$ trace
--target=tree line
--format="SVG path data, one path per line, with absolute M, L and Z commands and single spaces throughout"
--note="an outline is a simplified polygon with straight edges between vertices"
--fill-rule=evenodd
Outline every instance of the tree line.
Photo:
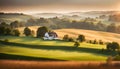
M 26 21 L 28 22 L 23 22 L 15 21 L 10 23 L 10 26 L 13 28 L 23 27 L 32 26 L 44 26 L 48 27 L 52 29 L 58 29 L 65 28 L 69 28 L 84 29 L 91 30 L 102 31 L 116 33 L 120 33 L 120 25 L 117 25 L 114 23 L 107 25 L 99 21 L 100 22 L 94 23 L 95 20 L 90 18 L 87 18 L 81 21 L 74 21 L 76 20 L 71 21 L 66 19 L 61 19 L 57 17 L 55 18 L 51 18 L 45 19 L 47 18 L 34 19 L 30 19 Z M 1 22 L 0 24 L 3 23 L 5 22 Z
M 0 35 L 7 35 L 20 36 L 20 33 L 18 29 L 13 28 L 8 24 L 7 24 L 4 22 L 3 21 L 0 25 Z

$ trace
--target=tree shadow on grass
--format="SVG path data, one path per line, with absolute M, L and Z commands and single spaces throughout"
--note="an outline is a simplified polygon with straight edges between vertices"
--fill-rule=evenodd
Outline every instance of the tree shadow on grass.
M 49 58 L 37 57 L 25 56 L 21 55 L 23 56 L 19 55 L 15 55 L 11 54 L 0 53 L 0 60 L 5 59 L 10 60 L 8 59 L 13 60 L 33 60 L 40 61 L 38 60 L 43 61 L 64 61 L 66 60 L 62 60 Z
M 12 46 L 21 47 L 29 48 L 36 49 L 51 50 L 60 50 L 70 52 L 78 52 L 82 53 L 80 52 L 92 53 L 93 54 L 106 56 L 109 55 L 115 55 L 118 53 L 114 52 L 110 52 L 106 51 L 102 52 L 100 49 L 88 48 L 79 47 L 77 48 L 73 46 L 74 47 L 69 46 L 71 47 L 67 46 L 57 46 L 43 45 L 36 45 L 24 44 L 18 43 L 8 42 L 0 41 L 1 44 Z

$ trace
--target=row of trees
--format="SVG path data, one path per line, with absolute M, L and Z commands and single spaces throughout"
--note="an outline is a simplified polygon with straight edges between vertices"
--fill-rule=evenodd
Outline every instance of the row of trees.
M 10 23 L 10 26 L 13 28 L 24 27 L 25 25 L 25 23 L 17 21 L 14 21 Z
M 120 25 L 112 24 L 108 25 L 106 32 L 107 31 L 108 32 L 119 33 L 120 35 Z
M 17 29 L 16 28 L 24 26 L 22 24 L 17 21 L 15 21 L 9 24 L 7 24 L 4 22 L 0 23 L 0 35 L 9 35 L 20 36 L 20 31 Z M 48 32 L 48 28 L 44 26 L 43 27 L 39 27 L 36 33 L 37 33 L 36 36 L 39 37 L 43 37 L 46 31 L 47 32 Z M 24 28 L 24 32 L 25 36 L 34 36 L 35 35 L 35 31 L 31 30 L 29 27 L 25 27 L 27 28 Z
M 44 27 L 39 27 L 36 32 L 36 36 L 37 38 L 41 38 L 44 37 L 44 34 L 49 31 L 47 27 L 43 26 Z M 27 36 L 31 36 L 35 35 L 35 32 L 28 27 L 24 28 L 24 34 Z
M 68 19 L 63 19 L 65 18 L 61 19 L 57 17 L 54 18 L 50 18 L 46 19 L 47 18 L 32 19 L 32 18 L 27 20 L 27 22 L 23 22 L 15 21 L 10 23 L 10 26 L 13 28 L 15 28 L 27 26 L 37 26 L 35 25 L 40 26 L 45 26 L 49 27 L 53 29 L 66 28 L 73 28 L 84 29 L 95 30 L 100 31 L 104 31 L 116 33 L 120 33 L 120 25 L 117 25 L 117 26 L 113 23 L 109 25 L 107 25 L 99 21 L 99 22 L 93 18 L 86 18 L 83 20 L 77 21 L 75 20 L 71 21 Z M 112 15 L 111 17 L 113 17 Z
M 75 41 L 84 42 L 85 40 L 85 36 L 83 35 L 79 35 L 77 39 L 75 40 L 72 38 L 68 36 L 70 35 L 64 35 L 63 40 L 66 41 Z
M 107 20 L 114 22 L 120 22 L 120 14 L 115 14 L 113 15 L 109 15 L 109 19 Z
M 101 40 L 97 40 L 96 39 L 92 40 L 88 40 L 85 42 L 92 44 L 98 44 L 102 45 L 106 43 L 105 42 Z
M 20 34 L 19 30 L 13 28 L 12 29 L 10 25 L 5 23 L 6 22 L 2 22 L 0 25 L 0 35 L 10 35 L 19 36 Z
M 119 25 L 117 26 L 113 23 L 109 25 L 107 25 L 99 21 L 100 22 L 97 22 L 98 21 L 92 18 L 86 18 L 83 20 L 77 21 L 75 20 L 71 21 L 68 19 L 61 19 L 57 17 L 53 18 L 51 18 L 45 19 L 46 18 L 34 19 L 29 19 L 26 24 L 26 25 L 31 26 L 32 24 L 32 26 L 36 25 L 45 26 L 55 29 L 64 28 L 73 28 L 84 29 L 95 30 L 100 31 L 104 31 L 116 33 L 120 33 L 120 26 Z M 96 21 L 97 23 L 95 23 Z

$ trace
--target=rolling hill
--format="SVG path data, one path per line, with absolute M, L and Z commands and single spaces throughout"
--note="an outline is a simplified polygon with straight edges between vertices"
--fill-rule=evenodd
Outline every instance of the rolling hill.
M 109 55 L 113 55 L 116 53 L 114 52 L 104 52 L 106 53 L 101 52 L 102 47 L 103 48 L 105 49 L 107 47 L 104 45 L 94 44 L 84 43 L 84 42 L 79 44 L 81 45 L 77 48 L 73 46 L 74 44 L 74 42 L 67 42 L 59 40 L 50 40 L 52 41 L 46 40 L 42 40 L 38 38 L 28 37 L 23 37 L 7 36 L 0 36 L 0 57 L 1 55 L 0 59 L 10 59 L 27 60 L 66 60 L 70 61 L 68 60 L 77 61 L 79 60 L 84 61 L 105 61 Z M 5 42 L 1 40 L 5 40 L 3 39 L 7 39 L 10 41 L 6 43 Z
M 85 35 L 86 37 L 86 39 L 90 40 L 94 40 L 94 39 L 98 40 L 102 40 L 106 42 L 111 42 L 112 41 L 119 42 L 120 44 L 120 34 L 113 33 L 98 31 L 87 30 L 81 29 L 56 29 L 58 30 L 53 30 L 58 34 L 59 38 L 62 38 L 65 34 L 66 36 L 66 34 L 70 36 L 70 37 L 77 38 L 78 35 L 81 34 Z M 35 32 L 39 26 L 31 26 L 30 29 L 34 30 Z M 18 28 L 22 33 L 24 29 L 24 28 L 25 27 L 20 27 L 22 28 Z
M 107 32 L 95 31 L 90 30 L 76 29 L 58 29 L 60 30 L 55 30 L 59 36 L 60 37 L 62 37 L 66 34 L 68 34 L 70 37 L 77 38 L 78 35 L 81 34 L 85 35 L 86 37 L 86 39 L 92 40 L 96 39 L 97 40 L 102 40 L 106 42 L 111 42 L 112 41 L 119 42 L 120 44 L 120 34 L 111 33 Z
M 93 44 L 87 43 L 86 42 L 80 43 L 80 46 L 78 48 L 74 47 L 74 42 L 68 42 L 60 40 L 43 40 L 39 38 L 29 37 L 24 37 L 23 35 L 19 37 L 13 36 L 0 36 L 0 59 L 11 59 L 28 60 L 58 60 L 79 61 L 104 61 L 106 60 L 108 56 L 112 55 L 116 55 L 118 53 L 111 51 L 113 52 L 108 52 L 106 51 L 102 52 L 101 49 L 106 49 L 106 45 Z M 120 43 L 120 35 L 118 34 L 111 33 L 105 32 L 95 31 L 79 29 L 59 29 L 57 30 L 53 30 L 58 33 L 59 38 L 61 38 L 66 34 L 67 34 L 71 37 L 75 38 L 80 34 L 82 34 L 86 36 L 86 39 L 94 40 L 95 39 L 99 40 L 100 39 L 104 41 L 115 41 Z M 32 26 L 29 28 L 35 31 L 36 31 L 39 26 Z M 18 28 L 21 32 L 22 33 L 23 33 L 24 27 L 20 27 L 22 28 Z M 8 42 L 6 43 L 3 41 L 6 39 L 8 39 Z
M 24 14 L 20 14 L 16 13 L 18 14 L 12 13 L 3 13 L 5 14 L 0 14 L 0 22 L 4 22 L 9 23 L 17 20 L 18 21 L 26 22 L 28 19 L 33 18 L 33 16 Z

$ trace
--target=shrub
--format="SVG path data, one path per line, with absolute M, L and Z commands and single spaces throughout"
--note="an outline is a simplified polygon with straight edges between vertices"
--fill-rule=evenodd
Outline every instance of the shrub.
M 113 60 L 118 61 L 120 61 L 120 55 L 116 55 L 118 56 L 115 56 Z
M 63 39 L 64 41 L 68 41 L 69 40 L 69 36 L 68 35 L 64 35 Z
M 88 40 L 88 43 L 92 44 L 92 40 Z
M 99 44 L 102 45 L 105 43 L 101 40 L 99 40 Z
M 70 37 L 69 39 L 68 37 L 68 41 L 73 42 L 74 42 L 74 39 Z
M 98 44 L 97 40 L 95 39 L 93 42 L 93 44 Z
M 75 42 L 74 45 L 74 47 L 78 47 L 80 45 L 79 42 Z
M 78 40 L 81 42 L 84 42 L 85 40 L 85 36 L 83 35 L 79 35 L 77 39 Z

